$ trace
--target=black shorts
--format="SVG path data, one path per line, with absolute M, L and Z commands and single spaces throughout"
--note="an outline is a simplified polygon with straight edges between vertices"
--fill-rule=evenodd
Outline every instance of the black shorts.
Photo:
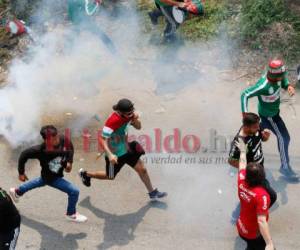
M 118 157 L 118 163 L 112 166 L 107 156 L 105 157 L 106 165 L 106 175 L 107 175 L 109 179 L 114 179 L 120 171 L 125 164 L 126 164 L 134 168 L 140 158 L 145 152 L 141 145 L 137 142 L 135 141 L 128 143 L 128 148 L 127 152 L 123 155 Z
M 9 232 L 4 234 L 0 233 L 0 249 L 3 250 L 14 250 L 16 247 L 17 241 L 19 236 L 20 228 L 18 227 L 13 230 Z
M 246 250 L 265 250 L 266 244 L 262 236 L 260 235 L 258 238 L 254 239 L 248 239 L 241 236 L 240 236 L 245 242 L 246 240 L 247 246 Z

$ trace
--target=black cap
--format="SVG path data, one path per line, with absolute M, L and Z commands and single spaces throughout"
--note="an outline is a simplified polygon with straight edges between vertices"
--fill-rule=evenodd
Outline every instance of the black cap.
M 124 98 L 124 99 L 119 100 L 117 104 L 113 106 L 113 110 L 118 111 L 125 113 L 130 112 L 134 110 L 134 104 L 128 99 Z

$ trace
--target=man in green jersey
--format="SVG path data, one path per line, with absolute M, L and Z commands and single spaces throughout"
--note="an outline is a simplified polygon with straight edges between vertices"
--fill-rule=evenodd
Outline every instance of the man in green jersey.
M 285 66 L 281 60 L 271 60 L 269 64 L 267 73 L 261 77 L 257 83 L 243 91 L 241 95 L 241 106 L 243 114 L 248 112 L 248 99 L 255 96 L 258 98 L 258 112 L 261 118 L 261 125 L 263 129 L 269 129 L 276 135 L 278 143 L 278 147 L 280 154 L 281 163 L 280 172 L 287 177 L 297 178 L 296 173 L 292 169 L 290 165 L 288 149 L 290 140 L 290 136 L 284 122 L 280 116 L 280 95 L 281 89 L 286 89 L 291 97 L 295 94 L 295 87 L 289 83 Z
M 102 41 L 112 53 L 115 53 L 116 51 L 115 45 L 105 32 L 102 31 L 100 27 L 96 24 L 95 20 L 94 15 L 96 15 L 99 9 L 99 7 L 103 0 L 67 0 L 68 10 L 68 18 L 74 25 L 77 29 L 82 30 L 87 30 L 95 35 L 99 36 Z
M 166 42 L 172 41 L 176 40 L 176 33 L 175 35 L 176 30 L 179 26 L 179 24 L 174 18 L 172 12 L 173 7 L 175 6 L 179 8 L 183 9 L 186 7 L 186 3 L 174 0 L 155 0 L 156 9 L 148 13 L 149 16 L 151 20 L 152 24 L 156 25 L 158 23 L 158 19 L 160 16 L 164 16 L 167 24 L 165 29 L 164 32 L 164 38 Z

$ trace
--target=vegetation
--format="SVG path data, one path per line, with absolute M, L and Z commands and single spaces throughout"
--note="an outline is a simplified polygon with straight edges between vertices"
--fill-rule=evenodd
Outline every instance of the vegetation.
M 240 19 L 238 24 L 240 29 L 237 33 L 243 42 L 249 45 L 254 49 L 259 49 L 268 50 L 271 52 L 277 52 L 288 60 L 292 60 L 296 58 L 300 55 L 300 20 L 299 13 L 292 13 L 289 3 L 284 0 L 241 0 L 241 7 Z

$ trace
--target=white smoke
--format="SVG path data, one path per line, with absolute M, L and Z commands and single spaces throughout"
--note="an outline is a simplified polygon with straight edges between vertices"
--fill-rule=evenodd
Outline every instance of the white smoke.
M 33 32 L 35 42 L 31 44 L 24 58 L 15 58 L 10 67 L 8 83 L 0 92 L 0 134 L 4 136 L 12 146 L 17 146 L 24 142 L 34 141 L 37 137 L 39 129 L 42 123 L 42 118 L 44 114 L 62 115 L 66 112 L 80 114 L 84 117 L 92 117 L 99 108 L 95 105 L 91 105 L 92 99 L 98 96 L 102 83 L 117 72 L 120 76 L 120 80 L 125 78 L 121 74 L 127 74 L 120 55 L 113 55 L 99 37 L 97 31 L 90 32 L 84 28 L 80 30 L 74 26 L 66 23 L 57 25 L 51 27 L 46 23 L 49 27 L 46 33 Z M 126 30 L 128 35 L 124 36 L 125 29 L 109 30 L 110 34 L 114 41 L 115 45 L 121 44 L 125 46 L 131 43 L 128 53 L 134 44 L 131 38 L 136 35 L 138 29 L 133 25 L 128 25 L 135 17 L 132 12 L 125 17 L 120 17 L 119 23 L 126 18 L 127 22 Z M 44 25 L 44 18 L 35 21 L 33 29 L 40 25 Z M 39 12 L 43 12 L 46 7 L 44 1 Z M 94 22 L 99 24 L 99 20 L 95 18 Z M 35 18 L 41 16 L 37 14 Z M 80 126 L 84 126 L 81 121 Z
M 62 16 L 54 13 L 51 20 L 45 21 L 43 14 L 53 10 L 53 4 L 43 0 L 41 6 L 34 18 L 33 33 L 36 42 L 31 44 L 26 55 L 21 58 L 15 58 L 9 70 L 9 83 L 0 92 L 0 133 L 15 147 L 24 142 L 30 142 L 37 139 L 40 126 L 45 122 L 44 115 L 63 117 L 66 113 L 75 114 L 80 117 L 72 121 L 72 127 L 81 128 L 86 125 L 94 114 L 102 110 L 98 105 L 107 102 L 109 108 L 117 100 L 107 99 L 100 102 L 102 88 L 123 88 L 122 94 L 133 95 L 131 86 L 143 85 L 144 90 L 154 89 L 157 94 L 161 95 L 180 90 L 187 86 L 197 83 L 203 84 L 211 88 L 211 84 L 217 84 L 218 79 L 215 72 L 210 73 L 212 66 L 216 68 L 226 68 L 231 64 L 228 55 L 227 45 L 222 38 L 222 43 L 213 44 L 212 47 L 221 47 L 216 50 L 210 50 L 208 44 L 195 44 L 178 47 L 153 45 L 149 44 L 150 35 L 141 32 L 142 24 L 134 6 L 129 5 L 124 8 L 118 18 L 113 18 L 101 8 L 99 16 L 93 17 L 93 22 L 111 38 L 118 52 L 113 55 L 101 40 L 97 31 L 93 28 L 91 33 L 84 25 L 81 31 L 73 25 L 62 20 Z M 62 6 L 55 6 L 55 9 L 65 10 L 65 2 L 59 1 Z M 40 26 L 47 27 L 47 32 L 43 33 L 36 30 L 42 30 Z

